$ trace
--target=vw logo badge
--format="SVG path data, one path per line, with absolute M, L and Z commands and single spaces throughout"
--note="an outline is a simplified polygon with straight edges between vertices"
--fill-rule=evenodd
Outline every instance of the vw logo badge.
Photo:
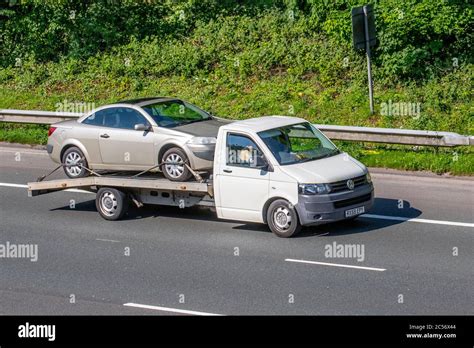
M 353 190 L 354 188 L 354 184 L 353 180 L 349 179 L 346 184 L 349 190 Z

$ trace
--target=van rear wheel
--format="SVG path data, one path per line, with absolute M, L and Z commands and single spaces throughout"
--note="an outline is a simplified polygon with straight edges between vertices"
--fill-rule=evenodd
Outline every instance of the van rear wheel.
M 287 201 L 283 199 L 278 199 L 271 203 L 267 211 L 267 222 L 272 232 L 279 237 L 286 238 L 296 235 L 301 229 L 301 225 L 296 211 L 292 204 Z
M 128 210 L 129 204 L 129 199 L 125 193 L 121 191 L 114 188 L 103 187 L 98 190 L 96 197 L 96 207 L 98 212 L 104 219 L 113 221 L 121 219 Z

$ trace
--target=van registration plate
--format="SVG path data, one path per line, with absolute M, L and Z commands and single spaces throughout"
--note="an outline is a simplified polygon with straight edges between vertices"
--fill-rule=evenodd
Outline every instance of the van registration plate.
M 351 209 L 345 211 L 345 216 L 346 218 L 354 216 L 359 215 L 365 212 L 365 207 L 363 206 L 361 207 L 359 207 Z

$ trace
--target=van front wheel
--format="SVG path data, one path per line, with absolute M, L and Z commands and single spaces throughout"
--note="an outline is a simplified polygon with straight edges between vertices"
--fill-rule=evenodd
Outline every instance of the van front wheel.
M 301 229 L 301 225 L 296 211 L 292 204 L 287 201 L 282 199 L 278 199 L 271 203 L 267 211 L 267 222 L 272 232 L 279 237 L 286 238 L 290 237 L 297 234 Z

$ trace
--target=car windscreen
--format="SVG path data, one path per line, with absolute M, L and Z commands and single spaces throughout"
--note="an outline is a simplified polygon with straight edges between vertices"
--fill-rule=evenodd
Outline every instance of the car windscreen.
M 296 124 L 268 130 L 257 133 L 281 165 L 300 163 L 332 156 L 341 153 L 322 133 L 309 123 L 304 123 Z
M 159 126 L 170 128 L 194 122 L 197 122 L 212 118 L 209 114 L 193 105 L 181 100 L 166 100 L 146 105 L 142 107 L 153 119 Z

